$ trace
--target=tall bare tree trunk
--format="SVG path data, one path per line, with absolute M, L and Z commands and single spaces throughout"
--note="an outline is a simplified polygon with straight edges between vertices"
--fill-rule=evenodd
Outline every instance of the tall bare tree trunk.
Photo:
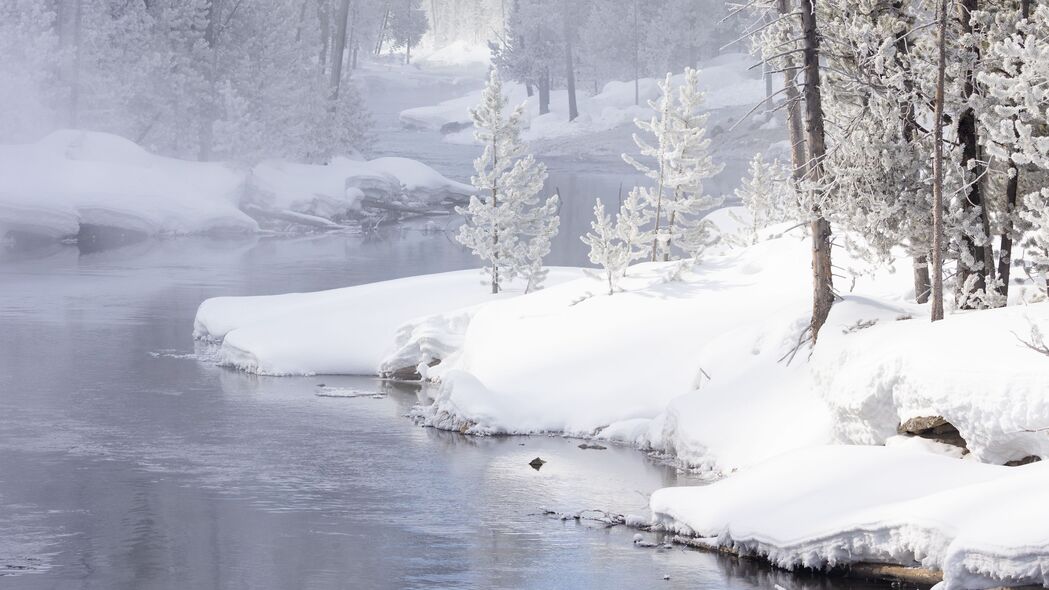
M 321 39 L 320 63 L 322 72 L 326 71 L 329 59 L 331 40 L 330 14 L 329 13 L 327 2 L 320 0 L 317 14 L 320 27 Z
M 802 31 L 804 39 L 804 70 L 805 122 L 808 151 L 807 180 L 815 184 L 817 191 L 822 190 L 819 185 L 823 178 L 823 160 L 826 154 L 819 65 L 820 38 L 813 0 L 800 0 Z M 813 311 L 810 327 L 813 344 L 817 340 L 819 331 L 827 319 L 834 300 L 830 242 L 831 230 L 830 224 L 823 216 L 817 203 L 813 205 L 814 220 L 809 224 L 812 235 Z
M 998 289 L 998 294 L 1007 300 L 1009 292 L 1009 282 L 1011 278 L 1013 220 L 1018 199 L 1019 181 L 1020 168 L 1009 158 L 1008 163 L 1009 177 L 1006 189 L 1006 214 L 1000 239 L 1000 248 L 998 264 L 998 275 L 1000 282 Z M 1021 19 L 1026 20 L 1030 17 L 1031 4 L 1030 0 L 1021 0 Z
M 202 161 L 210 160 L 212 155 L 213 141 L 213 124 L 217 117 L 218 88 L 217 90 L 218 46 L 219 21 L 221 13 L 221 0 L 209 0 L 206 16 L 207 22 L 204 37 L 204 41 L 208 48 L 210 64 L 207 70 L 208 95 L 205 99 L 198 130 L 198 159 Z
M 542 115 L 550 112 L 550 77 L 548 68 L 544 67 L 538 83 L 539 103 L 539 113 Z
M 405 17 L 407 20 L 407 29 L 408 33 L 405 45 L 406 45 L 405 64 L 406 65 L 410 64 L 411 54 L 411 25 L 412 11 L 411 0 L 405 0 L 406 4 L 406 13 Z
M 634 75 L 635 97 L 635 106 L 639 105 L 639 51 L 639 0 L 634 0 L 633 10 L 634 24 Z
M 565 43 L 567 90 L 568 95 L 569 121 L 571 121 L 578 117 L 578 113 L 576 91 L 576 82 L 574 68 L 572 38 L 572 33 L 570 23 L 570 12 L 571 0 L 564 0 L 563 5 L 563 28 Z
M 347 25 L 350 0 L 340 0 L 335 17 L 335 32 L 331 60 L 330 95 L 333 103 L 338 99 L 341 87 L 343 63 L 347 37 Z
M 967 214 L 979 208 L 981 226 L 986 231 L 989 225 L 986 208 L 983 203 L 982 180 L 983 167 L 979 162 L 979 143 L 975 110 L 970 106 L 963 111 L 958 120 L 957 135 L 962 147 L 962 156 L 965 163 L 975 162 L 974 172 L 976 177 L 970 186 L 966 198 L 962 199 L 962 208 Z M 985 290 L 989 271 L 985 247 L 979 246 L 972 237 L 963 234 L 960 246 L 963 252 L 958 261 L 958 295 L 960 299 L 964 296 L 964 290 L 969 282 L 973 291 Z M 972 13 L 978 9 L 978 0 L 960 0 L 958 7 L 958 17 L 964 33 L 969 34 L 973 32 L 971 20 Z M 967 102 L 976 96 L 975 72 L 971 68 L 966 72 L 963 93 Z M 962 302 L 962 308 L 972 308 L 974 303 L 966 297 Z
M 807 159 L 804 132 L 804 122 L 802 114 L 802 100 L 796 85 L 797 70 L 792 53 L 783 57 L 786 65 L 783 69 L 788 123 L 788 132 L 791 148 L 792 175 L 796 190 L 800 188 L 800 183 L 804 177 Z M 778 0 L 777 6 L 781 15 L 786 15 L 791 11 L 787 0 Z
M 944 94 L 946 60 L 947 0 L 939 0 L 938 15 L 939 21 L 938 44 L 938 62 L 933 124 L 934 128 L 933 195 L 932 211 L 933 227 L 931 260 L 932 270 L 932 297 L 931 320 L 935 322 L 944 319 L 943 298 L 943 244 L 944 238 L 943 215 L 943 128 Z
M 390 14 L 389 10 L 386 10 L 381 21 L 377 39 L 377 43 L 375 51 L 375 55 L 381 55 L 382 50 L 387 27 Z

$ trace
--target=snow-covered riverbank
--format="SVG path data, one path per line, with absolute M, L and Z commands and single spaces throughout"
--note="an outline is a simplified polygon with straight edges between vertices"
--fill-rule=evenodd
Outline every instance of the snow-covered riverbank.
M 0 146 L 0 238 L 9 233 L 59 239 L 76 236 L 83 226 L 98 226 L 150 235 L 206 233 L 255 232 L 261 228 L 340 229 L 369 217 L 378 218 L 416 211 L 449 211 L 453 204 L 464 202 L 473 191 L 470 186 L 447 178 L 425 164 L 406 158 L 387 157 L 370 160 L 337 157 L 326 165 L 312 165 L 270 160 L 248 167 L 233 164 L 189 161 L 155 155 L 124 138 L 100 132 L 66 130 L 55 132 L 32 144 Z
M 926 306 L 914 304 L 908 272 L 859 276 L 835 306 L 814 350 L 799 341 L 808 321 L 810 288 L 798 279 L 808 268 L 808 243 L 800 229 L 702 260 L 698 266 L 664 263 L 634 265 L 616 294 L 608 295 L 602 278 L 556 268 L 546 289 L 530 294 L 508 293 L 492 300 L 473 271 L 419 277 L 314 294 L 208 300 L 198 310 L 195 335 L 219 341 L 225 364 L 269 374 L 355 373 L 419 375 L 440 384 L 433 402 L 416 409 L 417 418 L 430 426 L 475 434 L 562 434 L 628 443 L 726 480 L 709 487 L 656 493 L 651 503 L 657 524 L 701 535 L 711 543 L 769 555 L 779 566 L 822 565 L 874 560 L 944 569 L 950 588 L 979 588 L 974 579 L 1038 581 L 1043 562 L 1025 560 L 1023 547 L 1044 556 L 1049 544 L 976 521 L 967 506 L 990 504 L 1047 473 L 1043 467 L 994 467 L 986 463 L 1025 462 L 1049 454 L 1044 428 L 1049 422 L 1049 357 L 1035 350 L 1049 327 L 1049 301 L 953 315 L 938 325 L 928 323 Z M 966 449 L 896 433 L 904 421 L 941 417 L 957 430 Z M 960 332 L 975 333 L 995 351 L 994 361 L 980 367 L 967 364 Z M 809 518 L 823 497 L 843 497 L 840 511 Z M 1049 522 L 1049 512 L 1032 501 L 1023 505 L 1032 522 Z M 957 498 L 924 521 L 910 517 L 945 498 Z M 799 489 L 780 488 L 787 472 L 798 473 Z M 978 541 L 985 530 L 1002 538 L 997 546 Z M 783 502 L 808 502 L 772 518 Z M 1032 297 L 1034 287 L 1017 286 L 1014 297 Z M 752 494 L 734 493 L 742 476 Z M 839 256 L 843 268 L 860 263 Z

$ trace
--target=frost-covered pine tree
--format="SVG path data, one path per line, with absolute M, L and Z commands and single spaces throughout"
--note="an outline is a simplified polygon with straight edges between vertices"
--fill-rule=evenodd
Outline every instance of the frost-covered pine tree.
M 523 104 L 504 117 L 507 104 L 498 72 L 493 69 L 482 95 L 481 103 L 471 110 L 476 139 L 484 146 L 484 152 L 474 161 L 475 173 L 471 180 L 479 194 L 472 196 L 468 205 L 456 209 L 466 219 L 456 236 L 458 241 L 469 248 L 486 263 L 486 274 L 493 294 L 498 293 L 506 281 L 522 275 L 528 280 L 528 289 L 537 288 L 543 277 L 541 262 L 557 229 L 557 196 L 551 197 L 540 207 L 538 197 L 547 175 L 545 166 L 528 153 L 520 137 Z
M 698 71 L 687 67 L 681 85 L 674 91 L 673 79 L 669 73 L 659 85 L 661 97 L 649 104 L 656 114 L 648 121 L 636 120 L 639 129 L 653 135 L 652 143 L 634 133 L 634 140 L 642 156 L 655 160 L 652 164 L 644 163 L 627 154 L 622 155 L 625 161 L 654 181 L 656 190 L 642 192 L 654 220 L 651 260 L 670 260 L 673 246 L 694 257 L 711 241 L 709 224 L 702 219 L 703 214 L 721 203 L 723 199 L 703 193 L 703 181 L 719 173 L 722 167 L 713 162 L 710 152 L 710 141 L 706 134 L 707 113 L 700 113 L 703 97 L 698 84 Z
M 605 272 L 610 296 L 614 294 L 619 280 L 624 274 L 630 263 L 637 258 L 637 252 L 631 242 L 635 228 L 627 218 L 621 213 L 617 215 L 615 224 L 606 212 L 602 201 L 597 198 L 594 208 L 595 219 L 591 223 L 592 231 L 581 237 L 582 241 L 590 247 L 588 256 L 590 261 L 601 266 Z
M 740 235 L 728 238 L 731 243 L 742 245 L 751 245 L 758 242 L 758 231 L 773 224 L 791 220 L 799 221 L 807 217 L 791 181 L 791 169 L 777 160 L 767 161 L 762 153 L 757 153 L 748 165 L 748 173 L 734 193 L 750 214 L 749 226 L 744 228 Z

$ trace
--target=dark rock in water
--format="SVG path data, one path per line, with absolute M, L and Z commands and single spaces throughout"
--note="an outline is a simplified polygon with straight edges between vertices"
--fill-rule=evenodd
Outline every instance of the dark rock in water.
M 530 463 L 529 461 L 529 466 L 538 471 L 546 463 L 547 462 L 536 456 Z
M 441 126 L 440 133 L 445 135 L 459 132 L 465 129 L 472 127 L 472 123 L 468 122 L 464 122 L 452 121 Z
M 578 448 L 585 450 L 589 449 L 596 450 L 606 450 L 607 447 L 597 444 L 582 443 L 578 445 Z
M 418 370 L 417 364 L 412 366 L 404 367 L 384 373 L 381 376 L 385 378 L 401 381 L 421 381 L 422 377 Z M 433 367 L 441 363 L 441 359 L 432 359 L 426 366 Z
M 1019 466 L 1026 465 L 1032 463 L 1039 462 L 1043 459 L 1041 457 L 1033 455 L 1029 455 L 1021 459 L 1008 461 L 1003 465 L 1008 466 Z
M 967 444 L 956 427 L 940 416 L 932 416 L 930 417 L 917 417 L 909 419 L 898 427 L 898 433 L 915 436 L 961 448 L 968 454 Z

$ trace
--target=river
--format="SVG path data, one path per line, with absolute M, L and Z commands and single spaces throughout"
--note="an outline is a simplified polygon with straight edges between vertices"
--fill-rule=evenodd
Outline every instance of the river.
M 555 437 L 469 437 L 420 427 L 404 416 L 420 398 L 413 389 L 355 377 L 262 378 L 218 367 L 196 354 L 190 331 L 197 306 L 205 297 L 317 290 L 430 272 L 467 268 L 477 263 L 448 236 L 449 219 L 440 218 L 386 229 L 375 236 L 256 237 L 232 239 L 196 237 L 155 240 L 90 253 L 66 244 L 0 255 L 0 588 L 196 589 L 223 588 L 702 588 L 860 589 L 874 587 L 861 582 L 789 575 L 751 562 L 674 547 L 642 548 L 632 542 L 634 530 L 550 517 L 543 509 L 565 512 L 593 509 L 642 514 L 654 488 L 698 482 L 629 448 L 579 449 L 579 441 Z M 550 263 L 582 264 L 585 256 L 577 237 L 589 222 L 587 201 L 617 193 L 622 171 L 583 177 L 556 170 L 551 181 L 570 201 Z M 359 398 L 318 397 L 319 383 L 375 392 Z M 548 462 L 537 471 L 527 465 L 536 456 Z

